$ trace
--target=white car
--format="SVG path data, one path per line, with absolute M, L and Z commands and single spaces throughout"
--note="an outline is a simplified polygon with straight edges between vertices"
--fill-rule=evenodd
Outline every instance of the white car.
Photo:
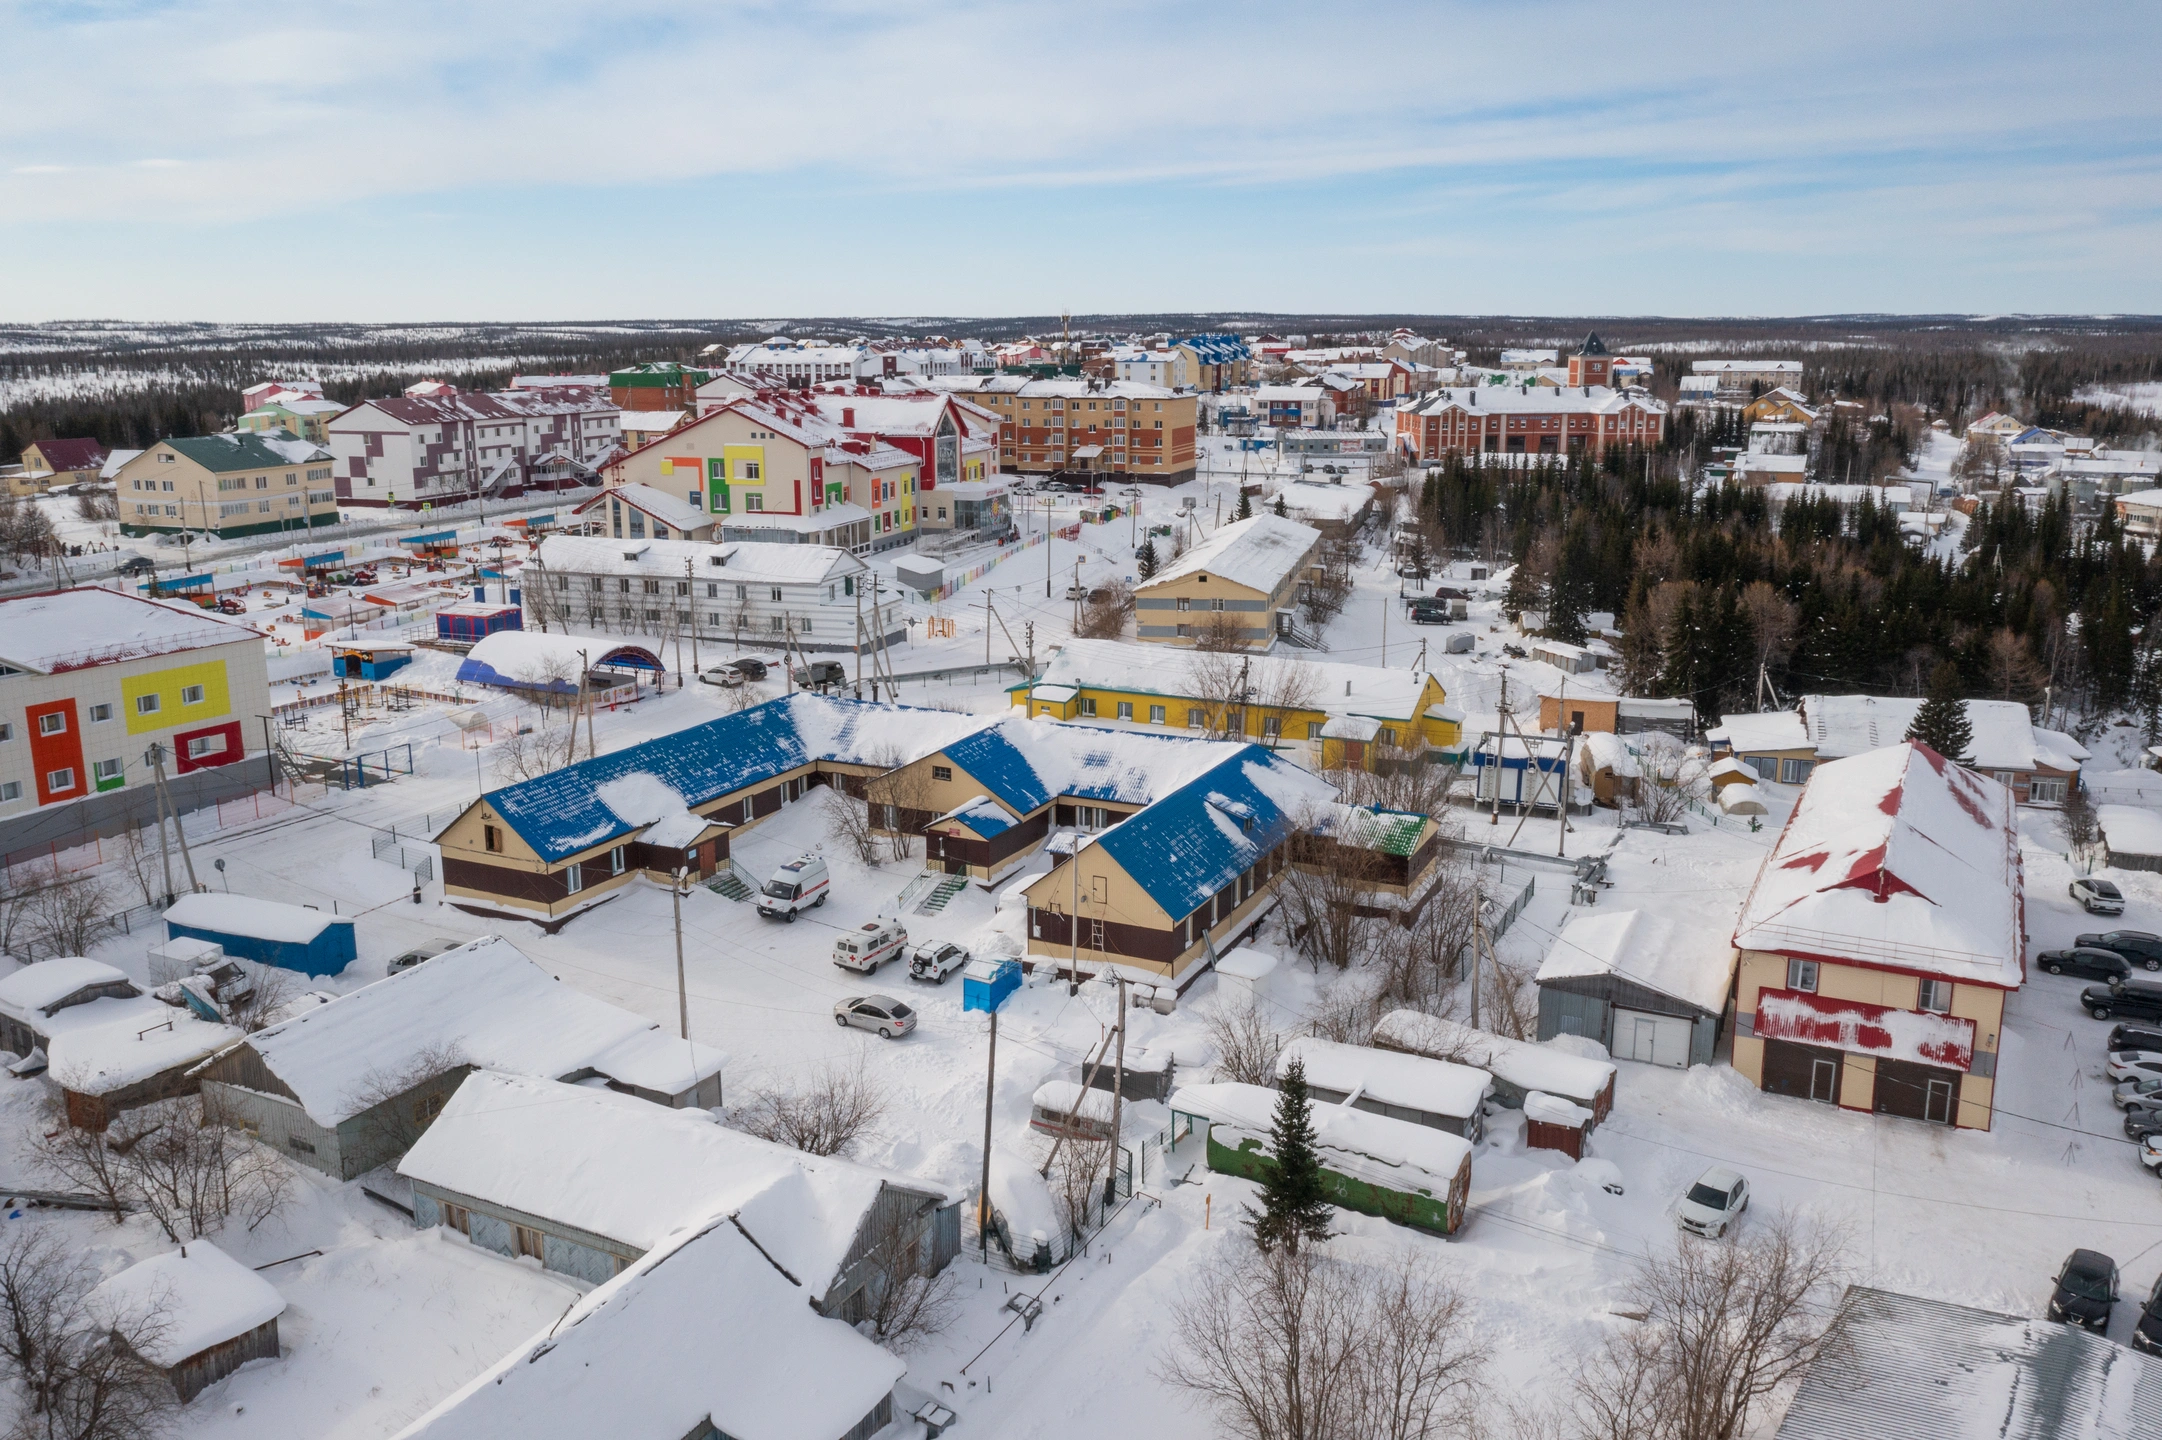
M 1749 1192 L 1746 1179 L 1736 1171 L 1723 1167 L 1714 1167 L 1703 1173 L 1677 1205 L 1677 1225 L 1684 1231 L 1707 1238 L 1720 1239 L 1749 1204 Z
M 2107 1071 L 2110 1081 L 2117 1082 L 2162 1076 L 2162 1053 L 2147 1051 L 2121 1051 L 2108 1056 Z
M 2162 1174 L 2162 1135 L 2147 1135 L 2140 1143 L 2139 1159 L 2143 1166 Z M 2158 1285 L 2162 1285 L 2162 1281 L 2158 1281 Z
M 2105 879 L 2083 877 L 2072 882 L 2068 887 L 2070 896 L 2091 914 L 2121 915 L 2125 908 L 2124 896 L 2115 884 Z

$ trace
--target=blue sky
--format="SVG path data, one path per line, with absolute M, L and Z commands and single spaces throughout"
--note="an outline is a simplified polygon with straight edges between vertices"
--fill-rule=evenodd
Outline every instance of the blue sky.
M 2162 312 L 2162 5 L 1560 3 L 1036 4 L 470 0 L 270 6 L 214 0 L 145 4 L 0 1 L 0 43 L 16 81 L 0 114 L 0 319 L 448 320 L 833 314 L 950 315 L 1215 309 L 1491 313 Z

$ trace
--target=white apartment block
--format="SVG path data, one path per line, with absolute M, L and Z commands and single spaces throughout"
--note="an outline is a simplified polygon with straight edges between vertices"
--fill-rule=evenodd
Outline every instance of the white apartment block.
M 493 393 L 465 392 L 424 383 L 403 396 L 365 401 L 328 425 L 339 502 L 349 505 L 415 507 L 594 484 L 599 471 L 621 448 L 621 413 L 605 391 L 570 385 Z

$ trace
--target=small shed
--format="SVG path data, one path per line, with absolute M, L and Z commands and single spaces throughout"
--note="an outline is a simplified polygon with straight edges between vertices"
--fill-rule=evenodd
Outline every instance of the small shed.
M 182 897 L 164 915 L 169 938 L 191 937 L 219 943 L 227 954 L 313 976 L 340 974 L 356 956 L 354 924 L 312 908 L 246 896 L 203 892 Z
M 202 1019 L 191 1007 L 147 1000 L 148 1014 L 106 1001 L 83 1012 L 94 1019 L 99 1008 L 109 1011 L 104 1022 L 78 1026 L 55 1034 L 48 1044 L 49 1077 L 59 1086 L 70 1125 L 102 1132 L 120 1112 L 200 1091 L 198 1066 L 246 1037 L 238 1027 Z
M 963 968 L 962 1002 L 964 1011 L 994 1012 L 1007 997 L 1020 988 L 1022 981 L 1022 968 L 1016 960 L 979 957 L 970 960 Z
M 1074 1081 L 1050 1080 L 1039 1086 L 1032 1096 L 1030 1123 L 1032 1128 L 1044 1133 L 1102 1141 L 1110 1139 L 1113 1098 L 1107 1089 L 1086 1087 Z
M 1715 793 L 1735 785 L 1752 785 L 1760 778 L 1758 772 L 1730 754 L 1713 761 L 1705 771 L 1706 780 Z
M 1507 1108 L 1519 1108 L 1530 1092 L 1541 1091 L 1592 1110 L 1595 1124 L 1611 1113 L 1618 1070 L 1612 1063 L 1571 1054 L 1548 1044 L 1513 1040 L 1442 1017 L 1402 1008 L 1385 1015 L 1375 1026 L 1372 1039 L 1375 1046 L 1473 1066 L 1492 1075 L 1494 1101 Z
M 1634 800 L 1641 776 L 1638 762 L 1625 743 L 1612 733 L 1587 732 L 1576 739 L 1576 767 L 1579 780 L 1591 790 L 1594 804 L 1616 809 L 1623 800 Z
M 447 606 L 436 612 L 436 632 L 438 640 L 471 643 L 503 630 L 522 630 L 522 606 L 466 602 Z
M 1276 956 L 1249 946 L 1240 946 L 1219 958 L 1215 966 L 1219 996 L 1225 1003 L 1251 1005 L 1260 1003 L 1259 987 L 1280 964 Z
M 2107 862 L 2111 867 L 2129 870 L 2162 871 L 2162 815 L 2153 810 L 2127 805 L 2106 804 L 2097 807 L 2097 820 L 2104 840 Z
M 1592 1111 L 1567 1100 L 1538 1091 L 1527 1093 L 1522 1107 L 1526 1118 L 1526 1148 L 1560 1151 L 1575 1161 L 1583 1158 L 1586 1135 L 1593 1122 Z
M 386 679 L 412 661 L 412 645 L 394 641 L 372 641 L 342 644 L 335 646 L 335 673 L 343 678 L 377 681 Z
M 90 1292 L 85 1305 L 98 1322 L 124 1334 L 148 1323 L 138 1354 L 170 1379 L 182 1404 L 249 1361 L 280 1356 L 278 1321 L 287 1303 L 267 1281 L 208 1241 L 197 1239 L 170 1253 L 150 1258 L 112 1276 Z
M 1769 813 L 1762 789 L 1754 783 L 1727 785 L 1716 790 L 1714 798 L 1723 814 L 1734 816 L 1759 816 Z
M 1310 1094 L 1316 1103 L 1338 1104 L 1348 1102 L 1352 1108 L 1444 1131 L 1475 1142 L 1483 1133 L 1483 1106 L 1493 1087 L 1489 1073 L 1467 1066 L 1407 1053 L 1331 1041 L 1315 1037 L 1299 1037 L 1284 1047 L 1276 1067 L 1279 1080 L 1292 1063 L 1302 1063 Z
M 894 577 L 902 587 L 927 595 L 939 589 L 944 583 L 943 562 L 923 556 L 907 555 L 894 560 Z
M 1589 673 L 1597 668 L 1597 653 L 1586 647 L 1561 641 L 1541 639 L 1533 641 L 1530 648 L 1531 659 L 1549 664 L 1567 673 L 1574 674 Z
M 1599 1041 L 1614 1057 L 1678 1068 L 1710 1063 L 1734 977 L 1735 952 L 1727 935 L 1709 930 L 1678 937 L 1670 920 L 1633 908 L 1573 918 L 1557 937 L 1534 979 L 1539 989 L 1539 1040 L 1570 1033 Z

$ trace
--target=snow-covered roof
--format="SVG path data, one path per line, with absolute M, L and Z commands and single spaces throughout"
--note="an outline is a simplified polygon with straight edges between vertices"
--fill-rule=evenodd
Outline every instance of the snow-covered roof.
M 678 531 L 687 531 L 715 524 L 715 517 L 694 506 L 685 497 L 638 482 L 628 482 L 609 487 L 575 507 L 572 513 L 580 515 L 614 501 L 619 501 Z
M 1912 743 L 1817 765 L 1742 909 L 1733 944 L 1743 948 L 1894 967 L 1964 981 L 2016 988 L 2024 979 L 2023 882 L 2011 793 L 2005 787 Z
M 1594 1111 L 1548 1093 L 1533 1090 L 1526 1093 L 1522 1107 L 1527 1120 L 1572 1128 L 1582 1128 L 1594 1119 Z
M 1724 743 L 1737 753 L 1744 754 L 1780 751 L 1805 751 L 1812 748 L 1812 742 L 1804 727 L 1801 715 L 1797 712 L 1784 711 L 1756 714 L 1724 715 L 1719 726 L 1706 731 L 1706 739 L 1715 744 Z
M 680 850 L 692 844 L 713 823 L 691 813 L 678 792 L 649 772 L 633 772 L 595 786 L 599 799 L 628 825 L 645 827 L 643 841 Z
M 404 1430 L 398 1440 L 554 1440 L 558 1437 L 683 1437 L 706 1433 L 708 1425 L 734 1440 L 830 1440 L 848 1434 L 888 1396 L 907 1367 L 843 1322 L 812 1311 L 805 1288 L 780 1270 L 729 1216 L 718 1215 L 684 1230 L 575 1303 L 559 1318 Z
M 1472 1153 L 1472 1142 L 1448 1131 L 1355 1108 L 1348 1104 L 1313 1103 L 1310 1112 L 1319 1159 L 1324 1168 L 1394 1190 L 1443 1198 Z M 1235 1150 L 1247 1139 L 1255 1140 L 1263 1153 L 1268 1153 L 1279 1092 L 1271 1088 L 1233 1081 L 1179 1086 L 1168 1103 L 1174 1112 L 1206 1117 L 1215 1141 Z
M 1638 778 L 1640 771 L 1637 760 L 1626 744 L 1618 735 L 1606 732 L 1589 731 L 1578 737 L 1580 753 L 1586 757 L 1586 763 L 1594 769 L 1606 769 L 1618 778 Z
M 1272 973 L 1280 963 L 1278 957 L 1250 946 L 1240 946 L 1219 957 L 1215 967 L 1218 975 L 1249 981 L 1258 981 Z
M 2162 1434 L 2162 1360 L 2061 1321 L 2003 1314 L 1861 1286 L 1847 1288 L 1836 1324 L 1840 1343 L 1822 1354 L 1805 1373 L 1778 1429 L 1778 1440 L 1891 1440 L 1895 1437 L 1942 1437 L 1946 1440 L 2126 1440 Z
M 1275 496 L 1295 515 L 1333 523 L 1347 522 L 1355 518 L 1373 503 L 1375 494 L 1374 484 L 1362 481 L 1338 485 L 1305 481 L 1293 481 L 1281 487 Z
M 2119 854 L 2162 857 L 2162 814 L 2151 809 L 2119 804 L 2104 804 L 2096 807 L 2098 823 L 2112 856 Z
M 52 1032 L 47 1047 L 50 1076 L 65 1089 L 85 1095 L 105 1095 L 205 1059 L 244 1037 L 244 1032 L 236 1027 L 204 1021 L 190 1011 L 144 997 L 132 1000 L 101 1000 L 66 1009 L 47 1023 Z
M 1691 367 L 1695 373 L 1718 375 L 1735 373 L 1746 374 L 1767 374 L 1790 375 L 1798 378 L 1803 372 L 1803 362 L 1741 358 L 1694 360 Z
M 83 957 L 58 957 L 23 966 L 0 980 L 0 1013 L 23 1020 L 35 1014 L 41 1022 L 45 1008 L 85 988 L 98 985 L 133 984 L 128 975 L 113 966 Z
M 1440 702 L 1421 713 L 1417 708 L 1426 691 L 1429 674 L 1417 670 L 1276 656 L 1253 657 L 1247 679 L 1255 704 L 1264 705 L 1304 691 L 1303 706 L 1330 714 L 1364 715 L 1387 722 L 1407 722 L 1419 713 L 1461 721 L 1462 713 Z M 1195 679 L 1195 655 L 1172 647 L 1107 640 L 1070 639 L 1053 655 L 1034 693 L 1043 699 L 1045 685 L 1106 689 L 1192 700 L 1204 687 Z
M 693 808 L 814 761 L 880 766 L 915 759 L 985 727 L 984 717 L 799 692 L 568 766 L 545 775 L 488 792 L 483 799 L 543 858 L 557 861 L 635 830 L 600 797 L 599 787 L 618 777 L 642 773 L 655 776 Z M 506 631 L 483 640 L 474 651 L 504 636 L 526 633 Z
M 820 1297 L 830 1288 L 883 1187 L 890 1186 L 942 1203 L 949 1198 L 942 1187 L 835 1158 L 818 1157 L 723 1126 L 704 1110 L 673 1110 L 609 1090 L 482 1070 L 469 1076 L 397 1169 L 409 1179 L 556 1221 L 642 1251 L 661 1245 L 679 1229 L 716 1213 L 734 1214 L 778 1263 Z
M 840 547 L 806 544 L 742 541 L 711 542 L 674 539 L 611 539 L 603 537 L 551 535 L 543 540 L 535 557 L 539 568 L 570 573 L 685 579 L 687 575 L 695 581 L 797 585 L 826 583 L 838 575 L 863 573 L 867 565 Z M 685 517 L 669 522 L 683 529 L 723 520 L 678 503 Z M 832 523 L 837 506 L 806 519 L 822 524 Z M 759 515 L 745 520 L 797 518 Z M 587 505 L 607 498 L 605 493 Z
M 263 641 L 261 633 L 181 602 L 166 602 L 106 589 L 84 587 L 0 600 L 0 662 L 20 670 L 46 675 L 214 646 Z
M 101 480 L 113 480 L 121 468 L 145 451 L 138 449 L 121 449 L 112 451 L 100 469 L 99 476 Z
M 652 1021 L 562 984 L 504 939 L 488 938 L 459 947 L 247 1038 L 248 1046 L 318 1124 L 330 1129 L 382 1099 L 385 1080 L 419 1081 L 409 1070 L 421 1057 L 455 1057 L 454 1062 L 552 1079 L 591 1071 L 662 1093 L 680 1094 L 724 1068 L 725 1053 L 668 1034 Z
M 575 694 L 585 669 L 620 667 L 658 671 L 665 668 L 659 656 L 644 646 L 602 638 L 508 628 L 490 633 L 479 640 L 461 661 L 455 678 L 462 683 L 552 691 L 563 694 Z
M 1335 801 L 1335 790 L 1326 782 L 1266 749 L 1248 744 L 1214 768 L 1165 795 L 1104 833 L 1097 842 L 1174 922 L 1189 915 Z
M 1712 1016 L 1722 1013 L 1733 974 L 1734 956 L 1730 946 L 1711 937 L 1687 936 L 1677 945 L 1673 924 L 1663 917 L 1632 908 L 1573 917 L 1556 938 L 1535 976 L 1537 982 L 1611 974 L 1688 1004 Z
M 1730 815 L 1760 815 L 1768 813 L 1763 791 L 1753 782 L 1730 784 L 1720 789 L 1716 796 L 1716 802 L 1723 813 Z
M 86 1309 L 103 1325 L 124 1329 L 142 1321 L 140 1353 L 150 1364 L 166 1370 L 221 1343 L 243 1336 L 283 1313 L 287 1302 L 267 1280 L 207 1240 L 195 1239 L 175 1250 L 140 1262 L 103 1281 L 85 1297 Z
M 1466 1065 L 1395 1050 L 1341 1043 L 1310 1036 L 1294 1039 L 1282 1049 L 1276 1069 L 1281 1078 L 1293 1063 L 1303 1063 L 1309 1085 L 1423 1112 L 1461 1117 L 1474 1115 L 1492 1088 L 1488 1072 Z
M 1373 1030 L 1374 1043 L 1415 1054 L 1456 1061 L 1482 1069 L 1507 1084 L 1527 1091 L 1534 1089 L 1589 1104 L 1612 1083 L 1618 1068 L 1610 1063 L 1566 1053 L 1547 1044 L 1513 1040 L 1448 1019 L 1408 1009 L 1398 1009 L 1382 1017 Z
M 170 924 L 281 943 L 306 945 L 314 941 L 326 930 L 338 925 L 352 927 L 352 919 L 307 907 L 230 893 L 198 892 L 180 897 L 162 916 Z
M 1644 391 L 1597 387 L 1506 384 L 1438 389 L 1398 406 L 1398 419 L 1460 411 L 1468 415 L 1498 413 L 1577 414 L 1605 415 L 1632 408 L 1651 414 L 1665 414 L 1668 405 Z
M 1143 593 L 1168 583 L 1204 573 L 1268 596 L 1287 578 L 1304 567 L 1321 537 L 1310 527 L 1273 515 L 1265 514 L 1222 526 L 1204 541 L 1136 587 Z
M 1901 743 L 1923 701 L 1915 698 L 1860 695 L 1831 696 L 1804 695 L 1800 706 L 1809 739 L 1821 760 L 1847 757 Z M 2028 771 L 2048 762 L 2049 753 L 2087 759 L 2087 751 L 2069 737 L 2053 732 L 2051 741 L 2039 745 L 2028 709 L 2021 702 L 1971 699 L 1962 702 L 1973 733 L 1968 756 L 1976 770 Z

